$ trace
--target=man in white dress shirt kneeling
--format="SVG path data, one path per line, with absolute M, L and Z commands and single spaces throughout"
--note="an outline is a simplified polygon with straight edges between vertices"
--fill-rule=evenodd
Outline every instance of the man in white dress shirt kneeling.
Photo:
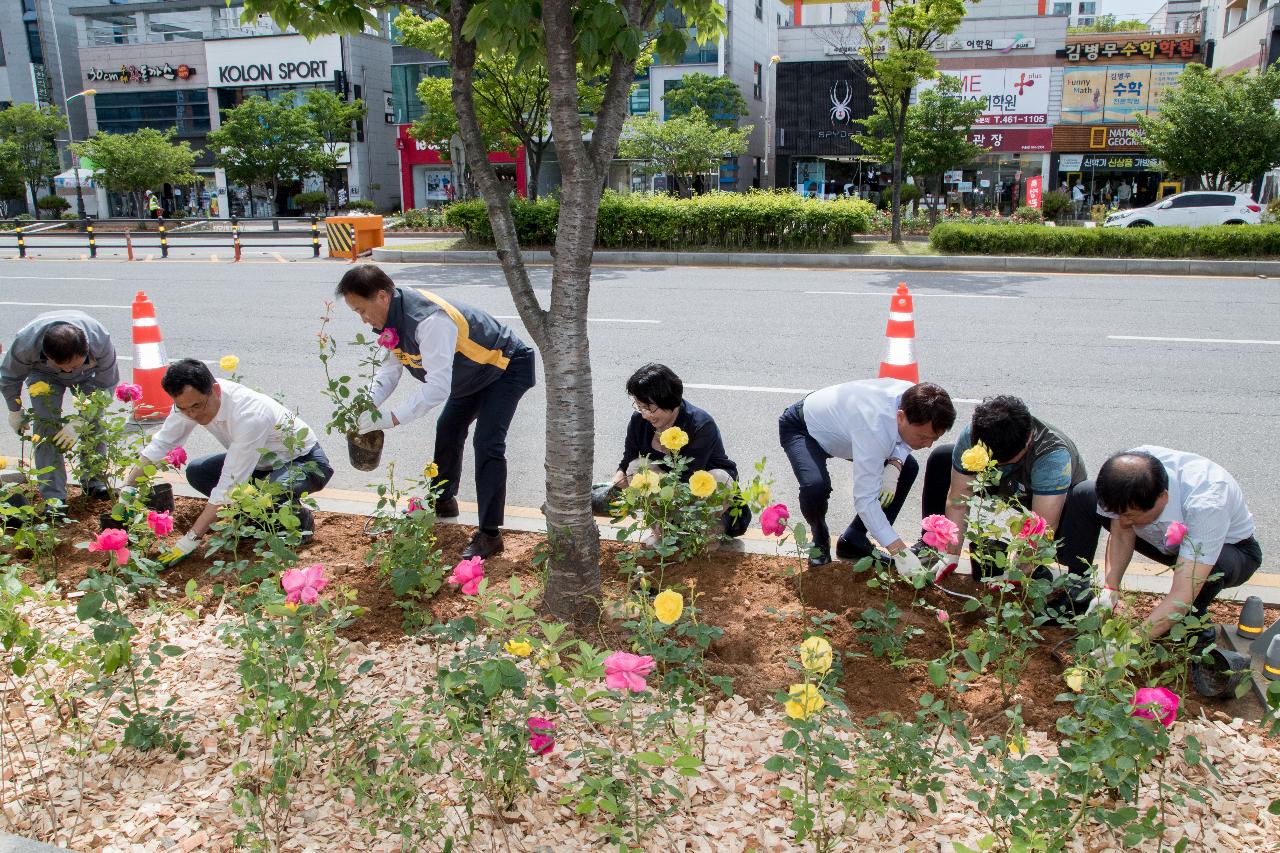
M 229 380 L 215 378 L 203 362 L 185 358 L 168 366 L 161 387 L 175 401 L 171 414 L 140 455 L 154 465 L 187 440 L 197 426 L 204 426 L 227 451 L 192 460 L 185 471 L 190 486 L 209 497 L 208 504 L 190 528 L 160 560 L 164 566 L 174 566 L 193 552 L 217 518 L 217 512 L 235 486 L 257 478 L 281 484 L 292 500 L 324 488 L 334 472 L 313 431 L 297 416 L 270 397 Z M 301 521 L 305 537 L 315 528 L 311 511 L 299 505 L 293 509 Z M 141 462 L 131 470 L 126 483 L 132 486 L 143 474 Z

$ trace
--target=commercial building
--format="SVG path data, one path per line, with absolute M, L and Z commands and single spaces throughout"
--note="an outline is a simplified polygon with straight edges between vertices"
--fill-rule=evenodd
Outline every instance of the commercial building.
M 99 93 L 88 101 L 88 129 L 125 133 L 144 128 L 177 129 L 176 137 L 202 152 L 195 166 L 201 181 L 191 187 L 165 187 L 162 195 L 165 207 L 217 216 L 268 216 L 291 211 L 288 200 L 298 192 L 321 188 L 319 176 L 307 176 L 282 189 L 278 200 L 263 200 L 261 190 L 251 207 L 247 188 L 229 183 L 207 146 L 207 132 L 220 126 L 220 113 L 255 95 L 273 99 L 301 96 L 309 88 L 328 88 L 349 99 L 363 99 L 369 112 L 353 131 L 353 143 L 340 152 L 340 199 L 368 199 L 387 210 L 399 201 L 394 127 L 384 118 L 391 93 L 390 69 L 391 49 L 385 30 L 346 36 L 323 36 L 312 41 L 278 28 L 266 17 L 248 24 L 241 23 L 242 7 L 228 6 L 221 0 L 175 0 L 159 2 L 78 6 L 73 9 L 82 82 Z M 100 193 L 101 205 L 111 215 L 137 215 L 129 199 Z

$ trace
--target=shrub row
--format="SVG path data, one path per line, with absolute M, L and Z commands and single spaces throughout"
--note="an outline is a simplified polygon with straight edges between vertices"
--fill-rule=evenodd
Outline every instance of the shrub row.
M 1250 258 L 1280 256 L 1280 226 L 1245 226 L 1113 228 L 1050 227 L 1041 225 L 986 225 L 940 224 L 930 233 L 930 243 L 939 253 L 956 254 L 1153 258 Z
M 856 235 L 869 233 L 875 213 L 873 205 L 857 198 L 828 201 L 802 198 L 791 192 L 711 193 L 684 199 L 664 195 L 624 194 L 606 191 L 600 205 L 596 245 L 602 248 L 669 249 L 762 249 L 831 248 L 848 245 Z M 512 200 L 512 214 L 522 246 L 550 245 L 554 241 L 559 210 L 558 198 L 546 198 L 533 202 L 521 199 Z M 449 225 L 463 229 L 469 240 L 492 244 L 493 236 L 483 202 L 473 201 L 451 204 L 445 216 Z

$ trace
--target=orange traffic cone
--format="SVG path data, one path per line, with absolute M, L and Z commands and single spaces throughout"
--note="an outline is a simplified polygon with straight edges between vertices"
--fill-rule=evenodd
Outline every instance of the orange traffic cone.
M 142 398 L 134 404 L 134 420 L 154 420 L 166 418 L 172 409 L 172 400 L 163 390 L 161 382 L 168 365 L 168 361 L 161 332 L 156 319 L 154 306 L 143 291 L 138 291 L 132 306 L 132 332 L 134 347 L 133 382 L 142 387 Z
M 886 348 L 879 372 L 879 378 L 894 378 L 919 383 L 919 372 L 916 357 L 912 298 L 906 284 L 901 282 L 891 300 L 889 320 L 886 329 Z

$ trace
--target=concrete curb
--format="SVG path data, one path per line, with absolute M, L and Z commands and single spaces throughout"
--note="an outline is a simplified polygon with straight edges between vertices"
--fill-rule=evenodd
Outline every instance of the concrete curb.
M 1280 277 L 1280 261 L 1249 260 L 1088 258 L 953 255 L 931 256 L 821 253 L 620 251 L 596 251 L 592 259 L 596 265 L 640 266 L 789 267 L 839 269 L 918 270 L 965 272 L 1073 273 L 1086 274 L 1245 277 Z M 376 248 L 371 252 L 374 262 L 404 263 L 497 264 L 496 252 L 487 250 L 448 250 L 440 251 Z M 554 262 L 549 251 L 531 250 L 523 253 L 525 263 L 546 266 Z
M 0 853 L 70 853 L 65 848 L 57 847 L 40 842 L 2 832 L 0 832 Z

